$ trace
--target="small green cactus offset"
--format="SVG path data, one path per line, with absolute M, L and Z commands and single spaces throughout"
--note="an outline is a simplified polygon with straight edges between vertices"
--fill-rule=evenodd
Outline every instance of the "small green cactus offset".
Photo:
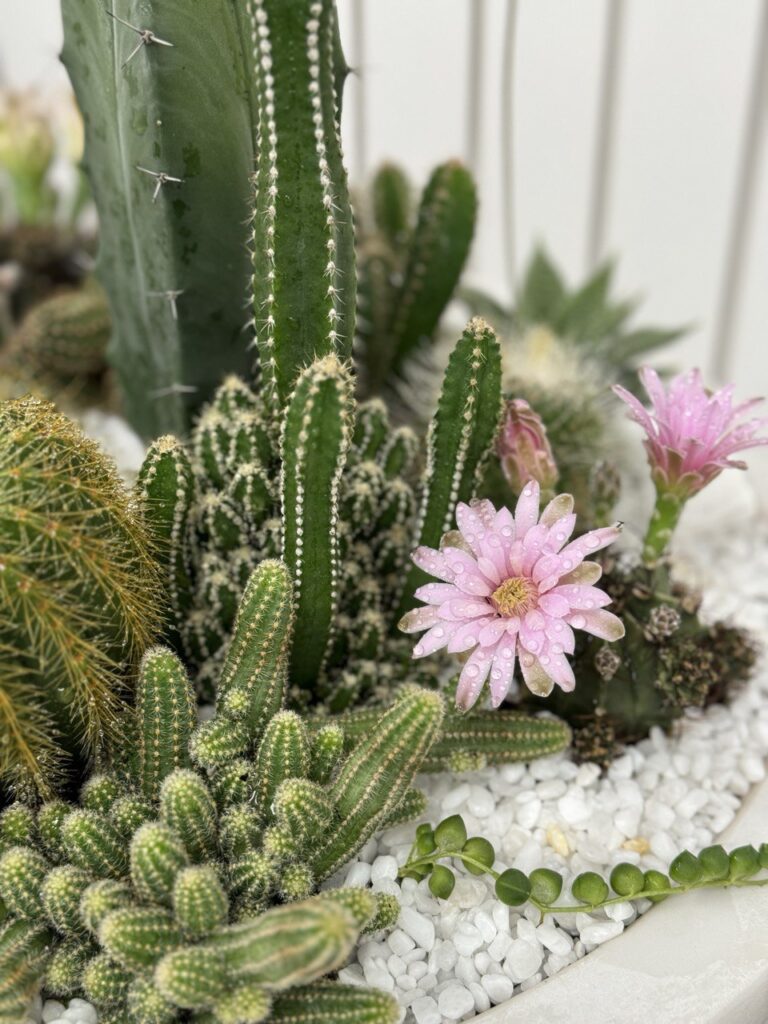
M 4 652 L 0 683 L 0 783 L 22 795 L 37 791 L 46 796 L 77 767 L 77 758 L 93 756 L 102 737 L 114 733 L 125 683 L 158 626 L 157 579 L 149 537 L 111 461 L 68 420 L 47 403 L 29 397 L 0 405 L 0 528 L 4 536 L 0 577 L 0 643 Z
M 315 731 L 285 705 L 294 616 L 293 582 L 284 563 L 266 559 L 247 580 L 221 672 L 215 718 L 196 726 L 191 684 L 180 661 L 169 649 L 151 648 L 141 662 L 134 710 L 122 710 L 104 770 L 87 781 L 76 805 L 52 800 L 36 810 L 16 803 L 0 814 L 0 901 L 5 919 L 0 929 L 0 1021 L 16 1022 L 27 999 L 43 981 L 49 996 L 89 998 L 107 1018 L 145 1024 L 186 1020 L 188 1011 L 213 1024 L 297 1019 L 317 1002 L 320 1021 L 335 1021 L 334 1013 L 360 1013 L 356 1019 L 382 1024 L 397 1020 L 397 1006 L 388 996 L 317 981 L 345 963 L 360 933 L 393 925 L 399 912 L 395 901 L 360 889 L 315 891 L 381 827 L 424 806 L 410 785 L 440 732 L 444 709 L 439 693 L 406 687 L 392 706 L 377 713 L 373 732 L 345 752 L 341 726 L 329 724 Z

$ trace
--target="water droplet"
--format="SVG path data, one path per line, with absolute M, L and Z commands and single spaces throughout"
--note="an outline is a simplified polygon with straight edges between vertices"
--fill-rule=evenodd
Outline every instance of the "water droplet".
M 541 655 L 540 660 L 539 658 L 541 665 L 545 665 L 549 664 L 550 660 L 549 656 L 545 655 Z
M 551 649 L 553 653 L 558 654 L 562 653 L 563 649 L 561 645 L 557 644 L 552 644 Z
M 591 536 L 586 537 L 586 542 L 589 547 L 594 548 L 598 547 L 599 543 L 598 538 Z
M 509 647 L 504 647 L 501 652 L 502 656 L 507 659 L 512 657 L 514 651 Z
M 571 623 L 574 628 L 581 629 L 585 626 L 586 620 L 583 615 L 576 615 L 572 618 Z
M 477 676 L 479 672 L 479 667 L 476 665 L 468 666 L 466 670 L 468 675 L 473 678 Z
M 507 537 L 511 537 L 513 532 L 511 526 L 507 526 L 502 528 L 501 532 L 503 536 Z
M 442 638 L 445 634 L 445 630 L 441 627 L 437 626 L 434 631 L 434 635 L 439 638 Z
M 569 559 L 567 559 L 562 562 L 564 568 L 568 570 L 572 568 L 573 562 Z
M 419 644 L 414 647 L 414 656 L 419 657 L 424 653 L 423 645 Z
M 585 603 L 586 609 L 590 609 L 594 608 L 595 604 L 596 603 L 592 600 L 587 600 Z
M 533 663 L 534 659 L 532 655 L 528 653 L 524 653 L 521 657 L 521 663 L 526 667 L 530 667 Z
M 464 572 L 464 565 L 460 562 L 459 562 L 453 567 L 456 574 L 460 574 Z

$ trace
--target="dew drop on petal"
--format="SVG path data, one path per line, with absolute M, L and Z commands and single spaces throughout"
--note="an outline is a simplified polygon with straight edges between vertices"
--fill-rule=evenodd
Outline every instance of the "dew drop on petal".
M 436 627 L 434 631 L 434 636 L 441 638 L 444 636 L 445 632 L 443 628 L 444 627 Z
M 418 657 L 422 655 L 424 651 L 423 645 L 419 644 L 414 647 L 413 655 Z
M 545 665 L 549 664 L 550 659 L 549 656 L 545 655 L 541 655 L 539 659 L 541 664 Z
M 581 615 L 576 615 L 572 618 L 571 623 L 575 629 L 581 629 L 585 626 L 586 621 L 585 617 Z

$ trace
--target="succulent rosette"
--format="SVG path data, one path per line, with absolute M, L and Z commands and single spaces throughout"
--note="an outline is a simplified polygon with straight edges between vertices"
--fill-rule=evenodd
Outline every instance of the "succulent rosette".
M 574 653 L 575 630 L 582 630 L 611 642 L 624 636 L 622 620 L 604 608 L 611 600 L 596 584 L 603 568 L 588 557 L 617 539 L 621 524 L 591 531 L 571 541 L 576 524 L 572 495 L 561 494 L 548 503 L 540 515 L 540 484 L 530 480 L 521 492 L 514 514 L 505 506 L 497 510 L 488 499 L 458 504 L 456 511 L 457 530 L 445 535 L 440 550 L 420 546 L 412 556 L 416 565 L 439 581 L 420 586 L 414 596 L 426 604 L 406 614 L 399 625 L 406 633 L 426 631 L 414 648 L 414 657 L 423 658 L 443 648 L 453 654 L 470 652 L 459 677 L 456 700 L 461 709 L 468 709 L 477 701 L 488 678 L 492 704 L 497 708 L 509 693 L 518 661 L 525 685 L 534 693 L 546 697 L 557 683 L 565 692 L 574 689 L 575 677 L 567 656 Z

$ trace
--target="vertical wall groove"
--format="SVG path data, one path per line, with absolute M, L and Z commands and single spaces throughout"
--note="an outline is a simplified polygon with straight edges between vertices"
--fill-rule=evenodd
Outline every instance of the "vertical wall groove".
M 619 83 L 626 9 L 625 0 L 606 0 L 605 27 L 598 109 L 590 198 L 586 261 L 588 270 L 592 269 L 604 255 L 608 204 L 610 196 L 613 169 L 618 87 Z
M 510 291 L 510 300 L 514 303 L 516 296 L 515 212 L 514 197 L 514 91 L 515 69 L 515 48 L 518 0 L 507 0 L 506 16 L 503 38 L 501 116 L 500 144 L 501 148 L 501 172 L 504 238 L 504 258 L 507 278 Z
M 721 287 L 715 322 L 712 351 L 712 371 L 716 379 L 723 380 L 730 374 L 733 352 L 732 337 L 742 291 L 750 224 L 756 196 L 758 175 L 768 119 L 768 0 L 763 0 L 756 33 L 756 48 L 732 208 L 732 212 L 723 266 Z

